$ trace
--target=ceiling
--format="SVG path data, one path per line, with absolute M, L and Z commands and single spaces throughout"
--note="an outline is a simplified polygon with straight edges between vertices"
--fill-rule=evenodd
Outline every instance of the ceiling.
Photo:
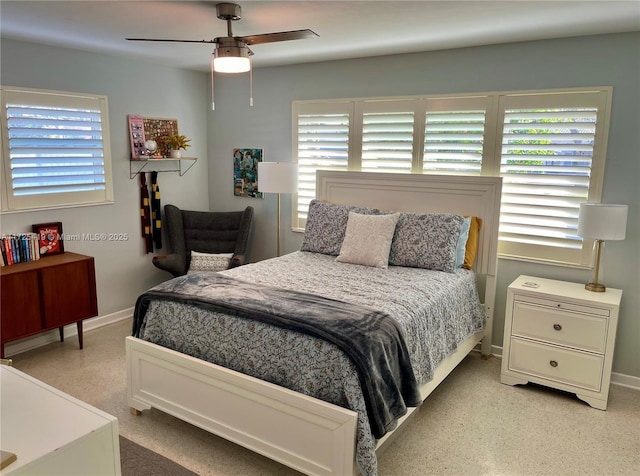
M 311 28 L 320 38 L 282 42 L 252 46 L 254 67 L 259 67 L 445 49 L 530 40 L 633 31 L 640 31 L 640 0 L 587 0 L 433 1 L 425 0 L 403 1 L 331 1 L 317 0 L 295 1 L 238 1 L 242 8 L 242 19 L 233 23 L 233 34 L 239 36 Z M 207 71 L 214 44 L 129 42 L 126 37 L 208 40 L 227 34 L 226 23 L 216 18 L 215 1 L 63 1 L 1 0 L 0 5 L 0 34 L 4 37 L 125 56 L 188 69 Z

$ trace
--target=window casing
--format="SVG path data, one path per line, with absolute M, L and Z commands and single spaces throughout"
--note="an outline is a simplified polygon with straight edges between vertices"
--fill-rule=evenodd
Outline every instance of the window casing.
M 1 109 L 2 191 L 0 198 L 3 212 L 109 203 L 113 202 L 113 193 L 107 98 L 103 96 L 19 88 L 2 87 Z
M 499 250 L 500 256 L 582 266 L 589 266 L 591 241 L 583 240 L 576 235 L 579 202 L 600 202 L 609 122 L 612 87 L 594 89 L 506 92 L 467 95 L 425 96 L 394 98 L 369 98 L 335 101 L 297 101 L 293 103 L 294 133 L 294 159 L 299 163 L 299 193 L 294 198 L 293 222 L 295 229 L 304 230 L 309 201 L 315 196 L 315 170 L 324 168 L 403 173 L 428 173 L 503 176 Z

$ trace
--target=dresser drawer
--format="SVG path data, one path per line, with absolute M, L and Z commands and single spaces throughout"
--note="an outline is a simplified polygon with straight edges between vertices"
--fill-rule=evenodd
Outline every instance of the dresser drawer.
M 527 302 L 515 301 L 513 310 L 512 335 L 532 338 L 552 343 L 600 353 L 604 353 L 606 345 L 608 322 L 607 318 L 586 314 L 579 314 L 545 306 L 534 305 Z
M 510 370 L 527 374 L 562 383 L 600 392 L 604 357 L 599 355 L 589 354 L 517 338 L 512 338 L 508 364 Z

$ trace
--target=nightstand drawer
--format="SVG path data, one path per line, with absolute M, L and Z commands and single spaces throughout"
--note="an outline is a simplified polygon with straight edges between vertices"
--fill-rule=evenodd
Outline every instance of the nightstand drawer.
M 598 355 L 579 352 L 517 338 L 512 338 L 509 360 L 509 369 L 515 371 L 595 391 L 600 391 L 604 358 Z
M 601 353 L 605 351 L 608 323 L 608 319 L 592 315 L 569 312 L 550 307 L 533 305 L 526 302 L 514 301 L 512 335 L 532 338 L 552 343 Z
M 574 303 L 557 300 L 542 298 L 538 298 L 526 295 L 521 295 L 517 297 L 516 301 L 523 302 L 527 302 L 531 304 L 553 308 L 559 310 L 571 311 L 583 314 L 591 314 L 606 317 L 610 317 L 610 309 L 604 307 L 600 307 L 576 304 Z

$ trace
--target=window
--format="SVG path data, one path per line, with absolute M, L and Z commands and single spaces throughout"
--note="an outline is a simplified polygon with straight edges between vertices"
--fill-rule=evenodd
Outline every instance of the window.
M 501 103 L 502 130 L 500 171 L 503 181 L 500 228 L 500 252 L 506 255 L 531 257 L 555 261 L 587 264 L 591 254 L 589 249 L 583 254 L 582 239 L 576 235 L 579 204 L 588 200 L 599 201 L 603 175 L 606 134 L 608 123 L 604 113 L 607 109 L 608 96 L 605 92 L 557 95 L 513 95 L 504 97 Z
M 487 111 L 491 109 L 492 101 L 488 96 L 479 98 L 456 98 L 428 99 L 425 115 L 424 152 L 421 170 L 425 173 L 436 173 L 477 175 L 481 174 L 483 162 L 485 141 L 485 128 Z
M 294 124 L 300 179 L 294 223 L 298 229 L 304 229 L 309 201 L 315 196 L 315 169 L 326 168 L 403 173 L 430 173 L 503 176 L 499 252 L 502 256 L 588 266 L 591 253 L 576 234 L 579 203 L 587 201 L 600 201 L 612 90 L 608 88 L 581 89 L 425 97 L 360 99 L 348 101 L 294 101 Z
M 1 113 L 2 151 L 2 211 L 11 211 L 105 203 L 113 201 L 107 103 L 107 97 L 50 91 L 2 87 Z
M 302 104 L 298 109 L 296 132 L 293 136 L 297 138 L 297 161 L 299 169 L 297 201 L 297 215 L 302 222 L 306 223 L 309 203 L 315 196 L 315 171 L 322 168 L 341 169 L 348 169 L 350 119 L 352 115 L 352 106 L 347 103 L 327 103 L 314 105 L 307 110 Z
M 412 170 L 414 154 L 413 145 L 414 141 L 415 115 L 413 101 L 370 101 L 362 103 L 361 165 L 359 170 L 368 171 L 410 173 Z

